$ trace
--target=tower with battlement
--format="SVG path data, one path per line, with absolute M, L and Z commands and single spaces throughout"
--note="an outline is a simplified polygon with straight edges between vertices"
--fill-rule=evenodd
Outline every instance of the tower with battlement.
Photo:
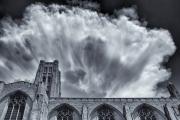
M 60 78 L 61 74 L 58 68 L 58 61 L 56 60 L 52 62 L 46 62 L 42 60 L 41 60 L 37 71 L 35 79 L 34 84 L 38 86 L 38 92 L 41 93 L 42 91 L 41 92 L 42 87 L 44 88 L 46 93 L 48 97 L 53 97 L 57 98 L 61 96 L 61 83 Z
M 179 93 L 171 81 L 167 86 L 170 96 L 166 98 L 67 98 L 61 96 L 61 73 L 58 65 L 58 61 L 48 62 L 41 60 L 36 74 L 34 83 L 30 83 L 22 81 L 7 84 L 3 82 L 0 82 L 0 120 L 180 120 L 180 100 Z

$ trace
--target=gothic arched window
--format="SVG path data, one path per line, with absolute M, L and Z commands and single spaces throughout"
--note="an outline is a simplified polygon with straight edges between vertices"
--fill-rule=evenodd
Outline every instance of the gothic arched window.
M 26 101 L 27 97 L 23 94 L 19 92 L 17 92 L 17 93 L 11 96 L 10 95 L 10 99 L 7 112 L 5 116 L 5 119 L 3 120 L 22 120 L 23 118 L 24 111 L 26 103 Z
M 112 109 L 108 106 L 106 105 L 101 106 L 97 111 L 98 113 L 98 120 L 116 120 L 114 118 L 114 114 Z
M 73 120 L 73 109 L 72 109 L 66 105 L 64 105 L 58 109 L 58 111 L 57 120 Z
M 149 107 L 143 106 L 142 108 L 138 110 L 138 116 L 140 119 L 141 120 L 156 120 L 156 118 L 153 112 Z

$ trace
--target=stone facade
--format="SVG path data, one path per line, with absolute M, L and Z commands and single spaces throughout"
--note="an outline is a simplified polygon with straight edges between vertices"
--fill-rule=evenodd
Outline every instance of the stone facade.
M 58 68 L 58 62 L 56 59 L 54 62 L 50 62 L 40 61 L 39 68 L 38 68 L 34 83 L 22 82 L 18 82 L 7 84 L 0 82 L 0 120 L 180 120 L 180 96 L 178 92 L 172 83 L 169 83 L 168 87 L 167 87 L 170 93 L 170 98 L 67 98 L 61 97 L 61 84 L 60 77 L 61 79 L 61 74 Z M 25 101 L 25 108 L 22 107 L 22 102 L 21 97 L 12 99 L 12 96 L 18 93 L 26 96 Z M 13 104 L 11 107 L 11 103 Z

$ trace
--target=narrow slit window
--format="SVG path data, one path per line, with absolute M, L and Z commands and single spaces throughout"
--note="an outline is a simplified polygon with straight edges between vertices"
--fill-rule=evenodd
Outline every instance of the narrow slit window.
M 52 77 L 50 76 L 48 76 L 48 82 L 47 87 L 47 91 L 46 91 L 48 96 L 50 96 L 51 87 L 52 81 Z
M 52 67 L 50 67 L 49 70 L 50 73 L 52 73 Z
M 46 67 L 44 67 L 44 73 L 47 73 L 48 68 Z
M 43 81 L 45 84 L 46 80 L 46 76 L 43 76 Z

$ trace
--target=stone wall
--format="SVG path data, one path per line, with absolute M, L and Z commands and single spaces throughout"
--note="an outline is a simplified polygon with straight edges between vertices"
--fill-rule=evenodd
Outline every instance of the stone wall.
M 114 114 L 115 120 L 136 120 L 135 118 L 137 117 L 139 109 L 143 106 L 146 106 L 151 109 L 156 116 L 157 120 L 180 120 L 180 97 L 178 92 L 172 83 L 168 85 L 171 89 L 169 90 L 171 97 L 169 98 L 67 98 L 61 97 L 61 91 L 60 72 L 58 69 L 58 61 L 54 61 L 53 63 L 49 62 L 41 61 L 36 76 L 35 83 L 22 82 L 24 81 L 7 84 L 3 83 L 5 82 L 0 82 L 0 120 L 3 120 L 7 112 L 9 101 L 10 96 L 18 91 L 22 93 L 27 96 L 25 108 L 23 118 L 23 120 L 57 120 L 57 116 L 58 112 L 57 109 L 64 105 L 69 106 L 73 111 L 73 120 L 91 120 L 98 119 L 97 117 L 98 109 L 102 106 L 107 106 L 112 108 Z M 49 83 L 47 78 L 44 82 L 43 77 L 45 73 L 43 72 L 47 66 L 49 71 L 46 75 L 52 74 L 53 76 L 50 95 L 48 95 L 47 90 Z
M 9 83 L 11 84 L 6 84 L 3 82 L 0 83 L 0 120 L 3 120 L 7 112 L 9 100 L 11 95 L 12 95 L 18 91 L 19 91 L 26 95 L 27 97 L 24 113 L 23 118 L 23 120 L 28 120 L 30 118 L 30 114 L 32 107 L 33 102 L 35 98 L 35 95 L 37 88 L 35 85 L 27 82 L 19 81 L 21 82 Z
M 49 112 L 50 114 L 53 110 L 54 112 L 58 106 L 64 104 L 68 104 L 77 110 L 82 116 L 82 118 L 84 118 L 88 120 L 91 120 L 91 116 L 93 112 L 97 107 L 101 105 L 106 104 L 111 106 L 117 110 L 128 120 L 133 120 L 133 113 L 134 113 L 136 108 L 141 105 L 144 104 L 148 105 L 158 112 L 161 115 L 167 119 L 167 114 L 171 119 L 172 120 L 179 120 L 177 116 L 176 114 L 175 116 L 175 110 L 178 114 L 179 112 L 177 108 L 177 107 L 180 103 L 180 101 L 177 99 L 163 98 L 51 98 L 49 102 Z M 167 110 L 169 111 L 165 111 L 165 108 L 169 109 Z M 86 108 L 88 108 L 84 111 L 82 110 Z M 172 108 L 176 107 L 176 110 Z M 168 112 L 169 114 L 166 113 Z M 88 114 L 86 115 L 83 114 Z
M 57 119 L 55 115 L 56 109 L 60 106 L 64 104 L 66 104 L 70 106 L 75 109 L 80 117 L 76 116 L 77 119 L 87 120 L 91 120 L 93 114 L 99 106 L 104 105 L 108 105 L 112 107 L 113 109 L 118 111 L 119 115 L 120 115 L 126 120 L 134 120 L 133 116 L 134 116 L 136 110 L 139 106 L 144 105 L 144 104 L 149 106 L 158 113 L 166 119 L 169 120 L 179 120 L 180 118 L 180 113 L 179 108 L 180 102 L 179 98 L 65 98 L 61 97 L 55 98 L 49 98 L 45 95 L 42 94 L 42 98 L 46 100 L 46 107 L 42 107 L 38 108 L 38 107 L 41 103 L 42 102 L 38 102 L 38 99 L 36 95 L 37 89 L 36 85 L 30 83 L 24 82 L 17 82 L 9 84 L 6 84 L 2 82 L 0 84 L 0 93 L 1 91 L 0 100 L 0 115 L 1 119 L 3 119 L 6 113 L 8 105 L 8 99 L 11 94 L 15 93 L 15 91 L 20 91 L 27 95 L 29 99 L 28 99 L 25 110 L 23 120 L 45 120 L 45 119 L 49 120 L 49 118 L 50 114 L 54 114 L 54 117 L 50 119 L 52 120 L 56 120 Z M 40 114 L 41 112 L 41 118 L 40 116 L 39 112 Z

